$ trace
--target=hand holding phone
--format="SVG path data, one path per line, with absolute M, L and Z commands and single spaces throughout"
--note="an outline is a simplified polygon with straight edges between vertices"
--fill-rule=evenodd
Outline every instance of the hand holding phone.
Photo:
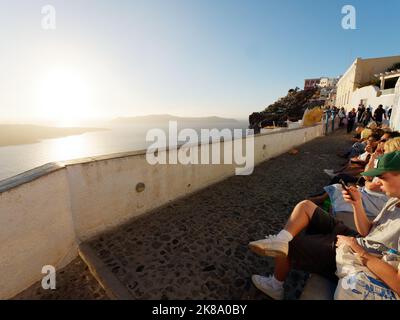
M 355 201 L 355 200 L 350 191 L 348 186 L 347 185 L 341 178 L 339 182 L 341 184 L 343 188 L 349 195 L 352 200 Z

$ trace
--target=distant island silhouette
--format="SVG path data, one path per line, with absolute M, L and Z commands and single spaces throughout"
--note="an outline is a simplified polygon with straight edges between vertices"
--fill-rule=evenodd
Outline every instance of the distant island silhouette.
M 112 120 L 111 119 L 111 123 L 116 124 L 128 124 L 141 123 L 145 122 L 150 124 L 157 123 L 165 123 L 169 121 L 175 121 L 187 123 L 193 122 L 194 123 L 221 123 L 228 122 L 226 123 L 239 122 L 235 119 L 224 118 L 215 116 L 205 117 L 182 117 L 166 114 L 154 114 L 156 115 L 151 115 L 128 117 L 119 117 Z
M 31 144 L 39 142 L 44 139 L 58 138 L 67 136 L 76 135 L 82 134 L 88 132 L 108 130 L 109 129 L 99 128 L 73 127 L 69 128 L 44 126 L 37 125 L 23 124 L 0 124 L 0 147 L 16 145 Z
M 143 124 L 154 125 L 165 124 L 169 121 L 177 121 L 178 123 L 191 124 L 189 123 L 198 124 L 233 123 L 239 123 L 239 121 L 235 119 L 224 118 L 215 116 L 207 117 L 182 117 L 165 114 L 154 114 L 156 115 L 151 115 L 128 117 L 120 117 L 106 121 L 102 121 L 97 123 L 98 126 L 103 126 L 106 128 L 90 127 L 58 127 L 50 125 L 24 124 L 0 124 L 0 147 L 16 145 L 30 144 L 37 143 L 45 139 L 59 138 L 73 135 L 77 135 L 90 132 L 109 130 L 108 125 L 128 125 Z

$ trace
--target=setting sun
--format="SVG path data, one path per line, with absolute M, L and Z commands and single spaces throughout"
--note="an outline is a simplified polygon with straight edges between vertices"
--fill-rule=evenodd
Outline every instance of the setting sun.
M 39 112 L 45 119 L 56 120 L 62 125 L 66 124 L 70 125 L 75 123 L 80 119 L 90 116 L 90 103 L 91 97 L 90 86 L 86 78 L 77 71 L 70 69 L 53 69 L 43 77 L 39 84 Z

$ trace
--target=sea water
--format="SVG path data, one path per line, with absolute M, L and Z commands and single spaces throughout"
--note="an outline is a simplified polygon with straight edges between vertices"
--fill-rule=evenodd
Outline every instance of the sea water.
M 168 124 L 153 126 L 146 124 L 125 125 L 117 124 L 105 128 L 109 130 L 84 133 L 84 134 L 52 139 L 45 139 L 37 143 L 21 145 L 0 147 L 0 181 L 47 163 L 68 160 L 97 156 L 116 153 L 143 150 L 147 148 L 152 142 L 146 142 L 146 134 L 148 130 L 158 127 L 168 133 Z M 211 129 L 215 128 L 220 130 L 225 128 L 232 129 L 243 129 L 243 135 L 248 125 L 248 121 L 237 121 L 233 122 L 214 122 L 210 124 L 206 123 L 178 123 L 179 129 L 190 128 L 198 132 L 202 129 Z

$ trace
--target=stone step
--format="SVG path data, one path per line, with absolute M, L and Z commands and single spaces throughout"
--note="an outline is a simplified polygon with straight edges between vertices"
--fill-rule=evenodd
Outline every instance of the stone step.
M 104 289 L 110 299 L 117 300 L 131 300 L 132 296 L 126 288 L 117 278 L 105 264 L 98 258 L 96 254 L 89 245 L 84 243 L 79 246 L 79 255 L 89 268 L 89 270 L 93 276 L 99 283 Z

